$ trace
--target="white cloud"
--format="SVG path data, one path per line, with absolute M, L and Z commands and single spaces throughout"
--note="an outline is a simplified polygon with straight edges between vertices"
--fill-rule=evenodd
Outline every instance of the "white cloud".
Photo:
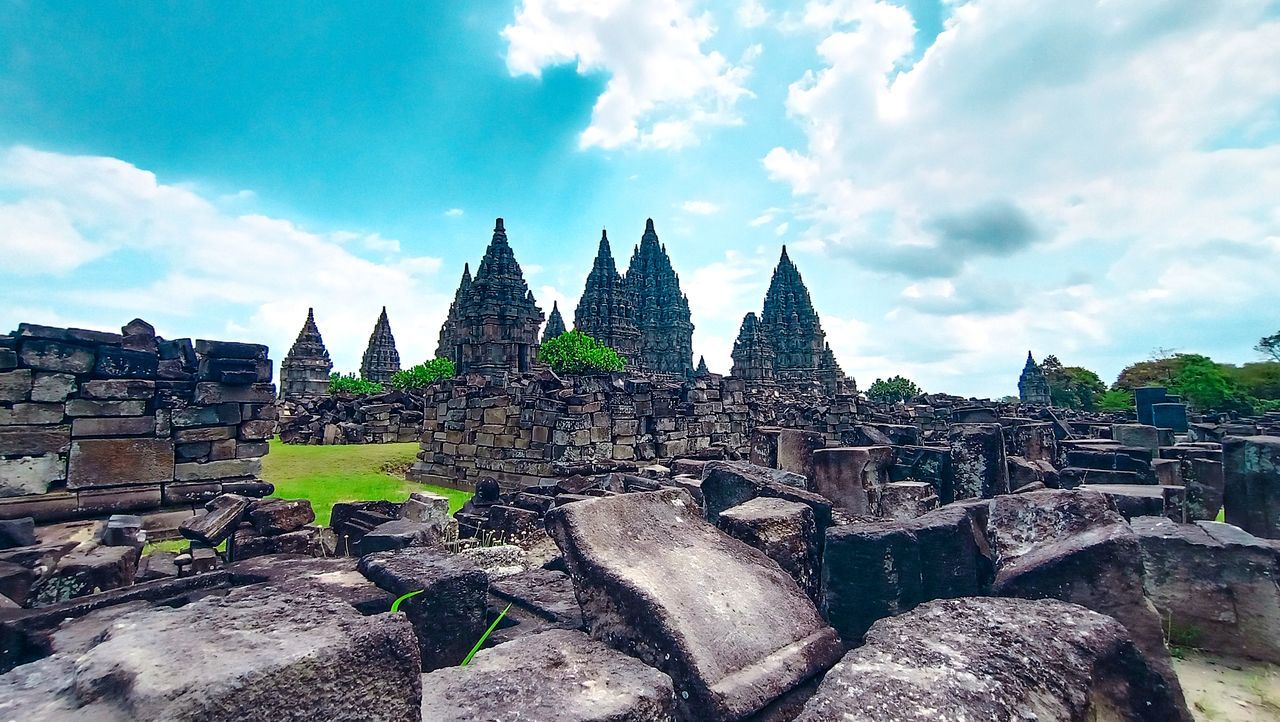
M 889 318 L 872 320 L 888 339 L 909 328 L 901 349 L 950 350 L 947 361 L 916 369 L 948 378 L 991 376 L 997 356 L 1020 346 L 1072 350 L 1102 358 L 1108 344 L 1143 344 L 1173 328 L 1191 343 L 1280 300 L 1270 269 L 1280 267 L 1280 226 L 1275 199 L 1280 196 L 1280 145 L 1263 142 L 1280 128 L 1274 109 L 1280 100 L 1280 23 L 1260 0 L 1225 5 L 1187 0 L 1175 2 L 1045 3 L 1028 0 L 977 0 L 953 5 L 945 29 L 921 58 L 914 58 L 915 26 L 906 8 L 871 0 L 842 0 L 807 4 L 803 23 L 821 36 L 816 48 L 823 66 L 807 72 L 788 89 L 787 112 L 808 138 L 804 148 L 774 147 L 763 160 L 770 177 L 789 186 L 798 202 L 797 217 L 812 222 L 803 232 L 810 247 L 912 282 Z M 1048 280 L 1055 274 L 1088 269 L 1099 275 L 1096 283 L 1067 288 Z M 992 310 L 1000 283 L 1023 273 L 1029 287 L 1009 286 L 1014 309 Z M 846 348 L 846 355 L 875 364 L 866 347 Z M 1242 328 L 1241 353 L 1261 334 Z M 928 278 L 955 281 L 949 290 L 923 284 Z M 1194 326 L 1181 322 L 1192 313 L 1205 319 Z
M 445 217 L 460 217 L 464 214 L 464 210 L 460 208 L 451 208 L 444 212 Z
M 702 48 L 716 34 L 710 13 L 695 14 L 690 0 L 525 0 L 517 8 L 514 22 L 501 31 L 508 44 L 506 61 L 509 74 L 539 77 L 544 68 L 575 62 L 579 74 L 606 72 L 610 80 L 594 105 L 591 122 L 578 139 L 581 147 L 615 148 L 636 143 L 642 147 L 677 148 L 695 143 L 700 127 L 742 123 L 735 107 L 740 99 L 753 96 L 744 85 L 752 62 L 760 53 L 759 45 L 750 47 L 737 64 L 729 61 L 719 52 Z
M 16 147 L 0 151 L 0 198 L 18 199 L 0 207 L 0 246 L 7 257 L 27 259 L 26 271 L 72 274 L 45 291 L 45 301 L 81 319 L 102 319 L 91 327 L 111 328 L 133 317 L 148 318 L 168 337 L 221 335 L 231 328 L 248 330 L 242 340 L 268 343 L 277 362 L 285 355 L 311 306 L 316 308 L 317 319 L 336 364 L 343 370 L 355 370 L 381 305 L 386 304 L 404 361 L 428 358 L 452 290 L 434 285 L 439 258 L 398 256 L 398 243 L 375 234 L 344 231 L 316 233 L 283 219 L 251 214 L 231 215 L 186 185 L 162 183 L 153 174 L 115 158 L 67 155 Z M 98 268 L 90 262 L 123 252 L 143 253 L 148 267 Z M 15 298 L 0 304 L 0 322 L 58 322 L 59 316 L 22 317 Z M 380 264 L 353 253 L 348 246 L 358 238 L 361 246 L 393 256 Z M 6 263 L 6 271 L 22 269 Z
M 769 208 L 753 219 L 749 223 L 750 226 L 755 227 L 766 225 L 773 222 L 782 209 L 778 208 Z
M 720 212 L 720 206 L 714 203 L 703 200 L 689 200 L 681 204 L 681 208 L 686 212 L 698 215 L 711 215 Z
M 776 236 L 781 236 L 786 234 L 789 228 L 789 223 L 785 222 L 775 227 L 774 231 Z
M 739 4 L 736 14 L 736 18 L 739 24 L 746 28 L 755 28 L 763 25 L 770 20 L 770 13 L 762 4 L 759 0 L 744 0 Z

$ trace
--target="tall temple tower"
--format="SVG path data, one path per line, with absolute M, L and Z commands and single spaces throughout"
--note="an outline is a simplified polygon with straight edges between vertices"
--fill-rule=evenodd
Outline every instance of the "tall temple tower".
M 1051 392 L 1048 380 L 1043 371 L 1034 360 L 1029 350 L 1018 384 L 1020 402 L 1031 404 L 1052 405 Z
M 774 375 L 774 351 L 767 338 L 763 335 L 761 326 L 755 313 L 751 311 L 745 315 L 732 351 L 733 366 L 730 373 L 733 377 L 755 381 L 765 381 L 772 380 Z
M 542 340 L 544 344 L 548 341 L 561 335 L 566 332 L 566 327 L 562 316 L 558 309 L 558 302 L 553 302 L 553 308 L 543 331 Z
M 822 367 L 825 353 L 825 336 L 806 287 L 796 267 L 789 257 L 784 246 L 765 297 L 763 312 L 760 320 L 761 332 L 773 348 L 775 370 L 780 371 L 817 369 Z
M 439 333 L 437 349 L 435 354 L 435 358 L 448 358 L 456 362 L 454 355 L 455 338 L 457 334 L 459 309 L 464 302 L 472 284 L 472 278 L 469 268 L 469 263 L 465 263 L 462 277 L 454 298 L 450 306 L 445 320 Z
M 648 219 L 640 244 L 635 248 L 624 281 L 635 304 L 635 321 L 640 333 L 636 365 L 641 370 L 686 376 L 692 372 L 692 338 L 693 326 L 687 297 L 682 293 L 678 279 L 665 248 L 660 244 L 652 219 Z
M 632 294 L 623 278 L 617 271 L 606 232 L 602 231 L 597 255 L 586 281 L 585 290 L 575 311 L 575 328 L 618 352 L 626 361 L 629 367 L 637 365 L 641 333 L 635 322 L 635 306 Z
M 280 398 L 285 399 L 306 396 L 327 394 L 333 364 L 314 319 L 313 309 L 309 308 L 305 322 L 290 350 L 281 363 L 280 380 Z
M 476 372 L 490 374 L 506 371 L 521 372 L 531 370 L 536 357 L 544 314 L 537 305 L 507 240 L 503 219 L 497 218 L 492 238 L 473 280 L 465 274 L 455 297 L 455 305 L 441 330 L 440 347 L 455 364 L 459 373 Z
M 362 378 L 379 383 L 388 383 L 393 374 L 400 370 L 400 359 L 389 323 L 385 306 L 383 306 L 362 358 L 360 372 Z

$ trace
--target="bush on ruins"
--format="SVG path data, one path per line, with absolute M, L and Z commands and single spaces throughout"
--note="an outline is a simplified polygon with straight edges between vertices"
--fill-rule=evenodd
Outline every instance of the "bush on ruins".
M 454 363 L 446 358 L 436 358 L 431 361 L 398 371 L 392 375 L 389 382 L 392 387 L 398 389 L 422 389 L 441 379 L 450 378 L 456 375 L 456 368 Z
M 553 371 L 559 374 L 584 374 L 623 371 L 626 362 L 616 351 L 600 343 L 595 338 L 573 329 L 543 343 L 539 351 L 539 360 L 551 367 Z
M 334 373 L 330 376 L 329 389 L 330 394 L 347 393 L 360 395 L 367 394 L 379 393 L 383 390 L 381 384 L 360 378 L 353 373 L 344 374 Z
M 878 378 L 871 384 L 866 393 L 867 399 L 881 403 L 895 403 L 899 401 L 908 401 L 922 394 L 922 390 L 911 379 L 896 375 L 888 380 Z

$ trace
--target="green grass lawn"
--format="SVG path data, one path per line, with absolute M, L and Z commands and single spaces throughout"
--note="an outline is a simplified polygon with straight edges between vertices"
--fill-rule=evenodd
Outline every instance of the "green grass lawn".
M 471 495 L 467 492 L 404 480 L 398 471 L 414 461 L 419 445 L 415 443 L 316 446 L 306 445 L 286 445 L 273 438 L 270 442 L 270 452 L 263 460 L 262 479 L 275 485 L 275 498 L 305 498 L 311 501 L 317 517 L 315 524 L 328 526 L 332 505 L 337 502 L 378 500 L 405 501 L 412 491 L 430 491 L 449 497 L 451 513 L 460 508 Z

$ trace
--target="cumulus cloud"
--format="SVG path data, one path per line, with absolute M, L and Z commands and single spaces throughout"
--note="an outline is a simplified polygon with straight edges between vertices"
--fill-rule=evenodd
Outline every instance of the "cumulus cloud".
M 820 63 L 789 86 L 786 110 L 807 136 L 802 147 L 774 147 L 762 161 L 771 178 L 791 188 L 809 247 L 846 258 L 865 269 L 903 279 L 915 292 L 900 296 L 891 322 L 916 324 L 902 347 L 955 348 L 951 373 L 970 373 L 996 358 L 980 349 L 987 340 L 1002 353 L 1018 346 L 1142 343 L 1165 328 L 1209 339 L 1215 322 L 1223 325 L 1280 301 L 1276 285 L 1259 280 L 1280 265 L 1274 239 L 1280 235 L 1280 145 L 1276 144 L 1280 95 L 1280 22 L 1264 0 L 1247 0 L 1229 5 L 1197 2 L 1043 3 L 1030 0 L 974 0 L 950 5 L 944 31 L 917 57 L 914 19 L 905 7 L 873 0 L 809 2 L 799 23 L 814 39 Z M 1001 302 L 1000 281 L 1021 271 L 1035 281 L 1012 292 L 1017 302 Z M 1045 279 L 1088 269 L 1097 283 L 1065 286 Z M 1180 322 L 1192 312 L 1217 321 L 1192 328 Z M 1187 299 L 1201 294 L 1217 299 L 1195 308 Z M 1243 328 L 1242 350 L 1257 337 Z M 948 293 L 930 282 L 953 281 Z
M 686 212 L 697 215 L 711 215 L 719 212 L 720 208 L 717 204 L 703 200 L 690 200 L 682 203 L 681 208 Z
M 710 13 L 695 14 L 694 4 L 688 0 L 522 0 L 513 23 L 501 31 L 507 43 L 506 65 L 511 75 L 540 77 L 544 68 L 575 62 L 579 74 L 606 73 L 610 77 L 592 112 L 592 121 L 579 138 L 580 147 L 614 148 L 635 143 L 643 147 L 676 148 L 697 143 L 697 131 L 704 126 L 733 125 L 743 122 L 735 107 L 741 99 L 753 96 L 744 84 L 760 48 L 752 45 L 738 62 L 730 62 L 720 52 L 703 48 L 716 32 Z
M 61 273 L 65 278 L 43 290 L 43 300 L 82 320 L 95 319 L 92 327 L 109 328 L 136 316 L 151 319 L 166 336 L 223 336 L 268 343 L 277 362 L 284 356 L 311 306 L 338 367 L 354 371 L 381 306 L 387 305 L 402 357 L 407 361 L 427 358 L 449 299 L 433 284 L 441 263 L 437 257 L 402 255 L 399 242 L 374 233 L 346 231 L 316 232 L 283 218 L 229 212 L 188 185 L 161 182 L 154 174 L 122 160 L 106 157 L 67 155 L 14 146 L 0 152 L 0 247 L 8 258 L 22 259 L 22 264 L 6 264 L 6 270 L 36 274 Z M 58 323 L 58 316 L 19 316 L 19 308 L 39 310 L 30 304 L 11 303 L 0 311 L 0 321 L 12 326 L 21 321 Z M 146 274 L 128 268 L 139 252 L 148 260 Z M 356 248 L 378 252 L 381 263 L 358 255 Z

